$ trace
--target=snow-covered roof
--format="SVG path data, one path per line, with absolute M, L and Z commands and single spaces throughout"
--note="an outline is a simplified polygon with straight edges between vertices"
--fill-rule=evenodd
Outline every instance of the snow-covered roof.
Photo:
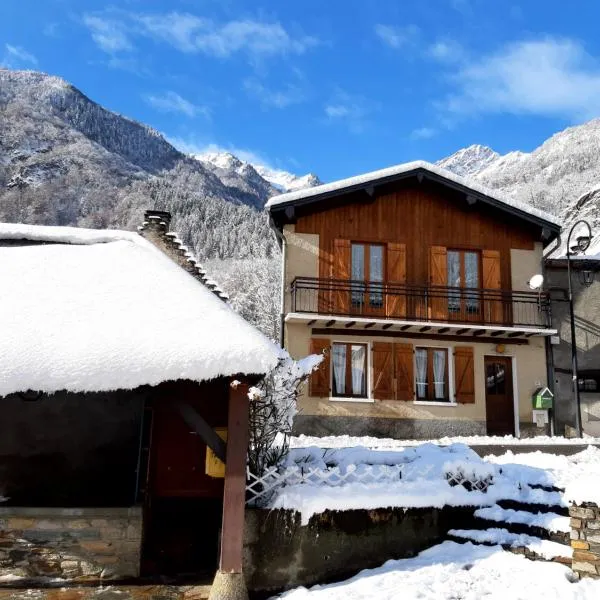
M 0 396 L 29 389 L 50 392 L 65 390 L 76 392 L 130 389 L 146 384 L 154 385 L 167 380 L 188 379 L 199 381 L 238 374 L 262 374 L 273 368 L 284 352 L 150 242 L 132 232 L 90 230 L 74 228 L 0 224 L 0 332 Z M 1 243 L 6 240 L 30 240 L 44 244 Z
M 268 209 L 319 196 L 340 193 L 348 189 L 370 184 L 387 178 L 391 178 L 419 170 L 424 170 L 487 197 L 496 202 L 531 216 L 535 217 L 555 226 L 561 226 L 561 221 L 554 216 L 531 206 L 526 203 L 506 197 L 488 189 L 486 187 L 457 175 L 437 165 L 424 161 L 419 160 L 398 165 L 344 179 L 310 188 L 290 192 L 272 197 L 266 204 Z

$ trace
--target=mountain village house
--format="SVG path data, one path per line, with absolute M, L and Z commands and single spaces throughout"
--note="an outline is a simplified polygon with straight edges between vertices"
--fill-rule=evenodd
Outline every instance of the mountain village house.
M 217 568 L 241 585 L 242 540 L 248 425 L 248 387 L 276 365 L 283 352 L 230 308 L 225 299 L 174 234 L 168 234 L 169 214 L 149 212 L 140 233 L 0 224 L 0 272 L 4 285 L 0 300 L 0 412 L 0 577 L 5 586 L 47 577 L 60 581 L 138 580 L 139 575 L 151 581 L 187 576 L 191 581 L 211 581 Z
M 405 438 L 434 438 L 449 435 L 491 434 L 524 436 L 533 428 L 532 393 L 547 385 L 547 339 L 557 331 L 552 328 L 548 294 L 529 288 L 531 276 L 542 273 L 542 250 L 560 234 L 559 221 L 541 211 L 491 194 L 440 168 L 425 162 L 414 162 L 340 181 L 277 196 L 268 203 L 271 221 L 282 246 L 284 258 L 282 328 L 283 346 L 296 358 L 311 352 L 326 352 L 327 360 L 312 378 L 309 390 L 301 399 L 295 427 L 297 434 L 367 434 Z

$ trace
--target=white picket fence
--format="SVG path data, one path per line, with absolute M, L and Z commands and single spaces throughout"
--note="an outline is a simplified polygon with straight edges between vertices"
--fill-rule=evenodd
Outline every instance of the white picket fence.
M 409 463 L 393 465 L 371 465 L 367 464 L 349 465 L 344 469 L 337 467 L 332 467 L 325 469 L 295 465 L 280 469 L 272 467 L 260 477 L 247 470 L 247 504 L 251 506 L 263 506 L 267 504 L 275 492 L 281 487 L 301 484 L 313 486 L 327 486 L 334 487 L 349 483 L 375 483 L 396 482 L 403 479 L 412 480 L 427 478 L 433 467 L 429 466 L 417 468 Z M 491 477 L 482 478 L 474 473 L 467 475 L 460 469 L 455 472 L 446 473 L 446 479 L 449 485 L 463 485 L 469 490 L 485 492 L 493 482 Z

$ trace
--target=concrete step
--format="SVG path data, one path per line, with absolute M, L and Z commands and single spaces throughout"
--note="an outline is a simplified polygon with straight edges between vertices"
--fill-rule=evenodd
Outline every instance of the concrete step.
M 510 500 L 505 499 L 497 501 L 497 505 L 505 509 L 511 509 L 517 511 L 523 511 L 533 513 L 554 513 L 560 516 L 568 516 L 568 507 L 557 504 L 552 504 L 528 502 L 517 500 Z

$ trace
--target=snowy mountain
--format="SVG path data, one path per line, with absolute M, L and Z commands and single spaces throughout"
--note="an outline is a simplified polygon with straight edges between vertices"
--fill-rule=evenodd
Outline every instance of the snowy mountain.
M 502 156 L 487 147 L 473 146 L 464 149 L 438 162 L 453 172 L 470 177 L 490 188 L 501 192 L 513 198 L 527 202 L 564 219 L 565 227 L 579 218 L 587 218 L 595 231 L 600 230 L 600 137 L 600 118 L 569 128 L 554 135 L 530 153 L 514 151 Z
M 194 155 L 195 158 L 203 162 L 211 164 L 216 167 L 225 171 L 233 171 L 244 177 L 252 177 L 257 174 L 272 185 L 278 192 L 286 192 L 316 186 L 322 184 L 317 176 L 311 173 L 303 176 L 296 175 L 283 170 L 278 170 L 263 165 L 246 162 L 241 160 L 229 152 L 206 152 Z
M 472 145 L 458 151 L 446 158 L 438 161 L 438 165 L 451 171 L 458 175 L 466 177 L 477 173 L 496 160 L 500 155 L 487 146 L 477 145 Z

